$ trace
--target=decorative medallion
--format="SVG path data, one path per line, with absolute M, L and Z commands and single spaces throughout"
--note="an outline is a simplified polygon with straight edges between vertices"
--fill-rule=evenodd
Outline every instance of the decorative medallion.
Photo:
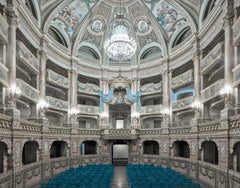
M 97 19 L 93 21 L 91 28 L 94 32 L 98 33 L 102 31 L 103 29 L 103 22 L 101 20 Z
M 139 32 L 144 33 L 148 31 L 149 29 L 149 24 L 144 20 L 139 20 L 137 24 L 137 28 Z

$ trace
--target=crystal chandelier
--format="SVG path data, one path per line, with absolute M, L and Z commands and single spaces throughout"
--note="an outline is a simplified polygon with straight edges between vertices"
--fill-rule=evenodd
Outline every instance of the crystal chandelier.
M 106 53 L 108 57 L 112 59 L 120 62 L 128 60 L 135 54 L 137 47 L 135 40 L 130 36 L 130 30 L 131 26 L 130 22 L 120 13 L 121 14 L 116 16 L 111 23 L 110 28 L 110 37 L 105 41 L 104 46 L 105 53 Z M 120 6 L 120 10 L 121 12 L 121 8 Z

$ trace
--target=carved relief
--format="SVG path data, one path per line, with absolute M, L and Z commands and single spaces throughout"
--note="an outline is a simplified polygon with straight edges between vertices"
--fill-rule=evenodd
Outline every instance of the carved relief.
M 223 84 L 224 86 L 224 79 L 221 79 L 217 81 L 208 87 L 201 91 L 201 101 L 204 102 L 205 102 L 219 95 L 220 95 L 220 89 L 221 91 Z
M 142 95 L 147 95 L 157 93 L 161 93 L 162 91 L 163 86 L 162 82 L 158 83 L 155 84 L 153 83 L 146 84 L 140 87 L 140 89 L 142 93 Z
M 53 71 L 49 69 L 47 69 L 47 81 L 49 82 L 65 88 L 69 88 L 70 84 L 69 79 L 61 75 L 56 73 Z
M 192 82 L 193 82 L 193 70 L 191 70 L 193 69 L 189 70 L 182 74 L 178 76 L 173 78 L 172 81 L 172 89 L 175 89 L 184 85 L 186 85 Z

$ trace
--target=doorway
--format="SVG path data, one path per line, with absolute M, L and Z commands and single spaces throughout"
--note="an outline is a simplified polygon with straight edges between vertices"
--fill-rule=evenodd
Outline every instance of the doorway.
M 122 166 L 126 166 L 128 163 L 128 157 L 129 153 L 128 150 L 129 148 L 127 142 L 121 141 L 123 140 L 118 140 L 113 143 L 112 150 L 112 163 L 113 165 Z

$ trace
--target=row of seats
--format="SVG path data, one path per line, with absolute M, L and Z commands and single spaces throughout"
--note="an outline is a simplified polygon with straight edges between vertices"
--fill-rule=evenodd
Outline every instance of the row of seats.
M 143 165 L 139 164 L 137 165 L 127 165 L 126 169 L 129 186 L 129 188 L 200 188 L 200 184 L 194 182 L 190 179 L 175 171 L 170 168 L 164 168 L 160 166 L 148 165 Z
M 80 166 L 76 168 L 71 168 L 61 173 L 52 179 L 45 183 L 41 184 L 40 188 L 111 188 L 114 171 L 114 166 L 112 165 L 88 165 L 86 166 Z

